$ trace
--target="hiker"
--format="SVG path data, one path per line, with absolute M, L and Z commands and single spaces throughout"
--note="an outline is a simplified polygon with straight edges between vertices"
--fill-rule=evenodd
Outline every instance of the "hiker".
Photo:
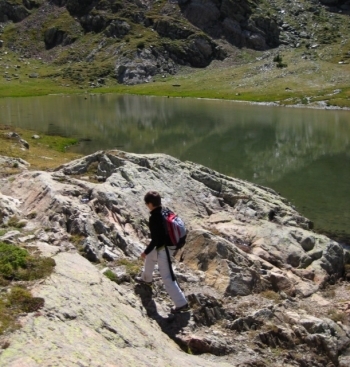
M 176 280 L 173 274 L 170 257 L 174 253 L 175 249 L 165 229 L 162 213 L 161 197 L 159 193 L 155 191 L 150 191 L 145 194 L 144 200 L 146 205 L 150 211 L 149 225 L 151 236 L 151 241 L 145 250 L 141 255 L 141 258 L 145 260 L 144 270 L 141 276 L 134 279 L 139 283 L 150 285 L 152 285 L 153 273 L 155 265 L 158 261 L 158 268 L 166 290 L 174 303 L 175 307 L 171 309 L 171 313 L 176 313 L 189 310 L 189 306 L 187 301 Z

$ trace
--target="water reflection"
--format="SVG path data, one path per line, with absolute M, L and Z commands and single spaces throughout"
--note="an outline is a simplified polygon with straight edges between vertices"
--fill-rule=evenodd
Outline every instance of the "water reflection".
M 36 98 L 0 99 L 1 123 L 19 126 L 51 134 L 57 134 L 88 139 L 73 149 L 85 154 L 101 149 L 119 148 L 128 151 L 143 153 L 164 152 L 184 160 L 191 160 L 213 168 L 221 172 L 275 188 L 295 203 L 303 212 L 317 223 L 350 232 L 347 228 L 350 221 L 350 193 L 348 189 L 350 166 L 350 111 L 330 111 L 253 106 L 231 102 L 187 99 L 177 99 L 108 95 L 82 95 L 78 96 L 52 96 Z

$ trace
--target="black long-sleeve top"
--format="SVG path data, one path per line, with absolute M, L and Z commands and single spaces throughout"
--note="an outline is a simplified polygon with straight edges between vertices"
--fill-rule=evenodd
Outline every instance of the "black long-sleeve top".
M 162 208 L 161 206 L 154 209 L 150 212 L 149 225 L 151 236 L 151 241 L 144 252 L 147 256 L 154 248 L 158 249 L 165 245 L 170 245 L 171 243 L 170 237 L 167 235 L 166 230 L 164 224 L 162 213 Z

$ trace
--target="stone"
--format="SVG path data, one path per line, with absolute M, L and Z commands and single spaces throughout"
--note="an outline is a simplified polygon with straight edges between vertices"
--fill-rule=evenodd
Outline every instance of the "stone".
M 2 236 L 0 237 L 0 241 L 5 242 L 3 243 L 7 243 L 14 244 L 16 242 L 16 238 L 21 234 L 21 232 L 17 230 L 11 230 L 13 231 L 9 231 Z
M 283 274 L 274 272 L 270 272 L 270 281 L 273 288 L 276 292 L 282 291 L 286 293 L 286 294 L 290 296 L 294 296 L 295 294 L 295 287 L 289 278 Z
M 315 238 L 312 236 L 307 236 L 302 239 L 300 243 L 303 248 L 305 251 L 309 251 L 313 250 L 313 249 L 315 245 Z
M 23 145 L 25 149 L 29 149 L 29 144 L 26 140 L 22 139 L 20 139 L 19 142 Z
M 35 134 L 35 135 L 32 136 L 32 139 L 40 139 L 40 136 Z

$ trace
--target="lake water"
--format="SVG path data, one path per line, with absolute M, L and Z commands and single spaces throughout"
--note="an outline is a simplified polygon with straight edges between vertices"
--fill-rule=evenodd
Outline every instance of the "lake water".
M 82 95 L 78 96 L 54 96 L 26 98 L 0 99 L 0 123 L 30 129 L 44 133 L 76 137 L 84 140 L 73 150 L 86 154 L 99 150 L 114 148 L 137 153 L 147 153 L 160 152 L 172 155 L 182 160 L 190 160 L 210 167 L 225 174 L 240 178 L 274 188 L 293 203 L 301 213 L 313 221 L 316 227 L 350 236 L 350 111 L 320 110 L 258 106 L 224 101 L 162 98 L 121 95 Z

